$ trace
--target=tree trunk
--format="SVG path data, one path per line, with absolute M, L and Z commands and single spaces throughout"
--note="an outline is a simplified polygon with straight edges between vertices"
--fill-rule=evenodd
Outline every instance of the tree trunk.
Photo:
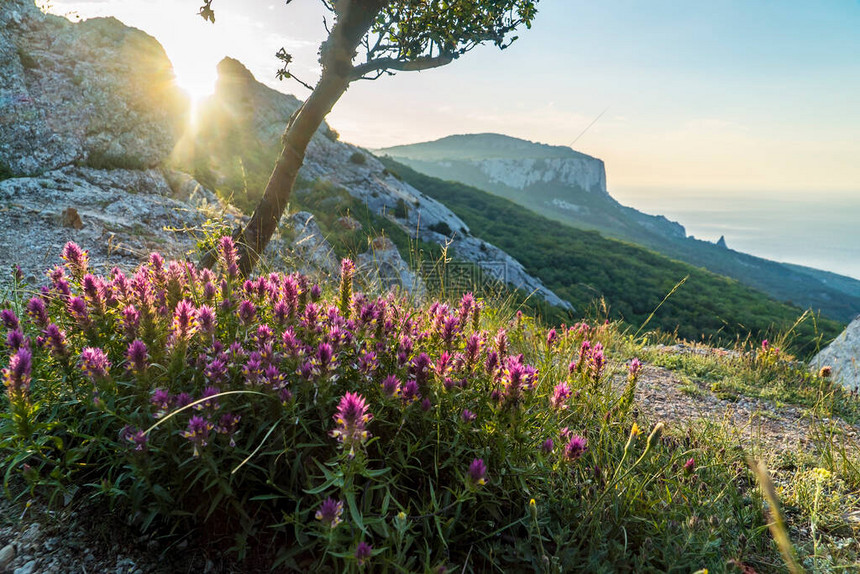
M 288 202 L 299 171 L 303 163 L 307 147 L 314 134 L 334 105 L 346 90 L 348 83 L 345 77 L 340 77 L 324 72 L 322 78 L 285 133 L 283 139 L 284 146 L 268 182 L 262 198 L 253 215 L 238 239 L 240 273 L 247 277 L 255 266 L 277 227 L 279 221 Z
M 336 3 L 337 21 L 328 38 L 321 47 L 322 75 L 310 97 L 304 102 L 294 120 L 287 127 L 283 139 L 284 146 L 268 182 L 262 198 L 251 219 L 238 238 L 239 264 L 241 274 L 247 277 L 255 266 L 277 227 L 280 218 L 288 202 L 310 140 L 334 105 L 347 89 L 353 68 L 352 61 L 360 41 L 368 32 L 384 1 L 341 0 Z

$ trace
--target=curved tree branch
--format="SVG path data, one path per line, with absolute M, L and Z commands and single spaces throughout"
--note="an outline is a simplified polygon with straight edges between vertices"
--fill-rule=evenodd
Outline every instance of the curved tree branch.
M 374 72 L 394 70 L 395 71 L 417 71 L 435 68 L 444 66 L 450 63 L 456 58 L 451 55 L 446 54 L 432 57 L 422 57 L 406 61 L 393 58 L 380 58 L 366 62 L 366 63 L 354 66 L 349 80 L 356 80 Z

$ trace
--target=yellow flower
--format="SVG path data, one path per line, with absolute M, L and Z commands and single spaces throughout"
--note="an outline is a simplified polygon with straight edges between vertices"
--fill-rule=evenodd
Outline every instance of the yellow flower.
M 630 435 L 634 437 L 636 437 L 642 434 L 643 432 L 638 425 L 634 422 L 631 431 Z

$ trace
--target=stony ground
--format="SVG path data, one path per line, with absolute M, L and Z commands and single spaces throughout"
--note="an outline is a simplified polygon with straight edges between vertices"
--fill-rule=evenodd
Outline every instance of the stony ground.
M 245 565 L 238 567 L 220 555 L 227 545 L 214 544 L 206 546 L 194 542 L 193 532 L 184 536 L 160 539 L 150 535 L 143 536 L 126 526 L 125 517 L 112 514 L 108 509 L 95 507 L 81 496 L 73 497 L 65 507 L 51 509 L 42 501 L 29 500 L 26 496 L 15 503 L 0 497 L 0 573 L 21 574 L 49 573 L 78 574 L 106 573 L 127 574 L 155 574 L 180 572 L 215 573 L 267 571 Z M 665 368 L 645 364 L 637 384 L 636 408 L 647 421 L 663 421 L 669 429 L 683 429 L 692 424 L 717 424 L 730 429 L 739 445 L 752 452 L 763 446 L 770 452 L 797 449 L 811 452 L 815 448 L 812 434 L 812 422 L 805 409 L 789 405 L 777 405 L 761 399 L 741 397 L 733 401 L 717 398 L 706 383 L 689 379 Z M 860 427 L 835 420 L 847 437 L 855 441 L 860 434 Z M 623 387 L 623 379 L 619 378 L 617 385 Z

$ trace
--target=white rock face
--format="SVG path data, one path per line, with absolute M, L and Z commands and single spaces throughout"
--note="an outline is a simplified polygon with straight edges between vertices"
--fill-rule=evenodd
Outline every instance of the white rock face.
M 860 390 L 860 316 L 850 323 L 844 332 L 838 336 L 835 340 L 811 360 L 810 365 L 817 370 L 824 366 L 830 366 L 833 371 L 833 378 L 839 381 L 846 387 L 853 390 Z
M 571 203 L 561 199 L 554 199 L 549 203 L 553 206 L 566 211 L 570 211 L 576 213 L 587 212 L 587 208 L 576 204 Z
M 500 183 L 512 188 L 523 190 L 532 185 L 539 183 L 554 183 L 567 187 L 574 187 L 607 194 L 605 168 L 603 161 L 595 158 L 576 157 L 574 158 L 556 158 L 536 159 L 532 158 L 514 159 L 505 159 L 495 158 L 470 162 L 487 176 L 493 183 Z

